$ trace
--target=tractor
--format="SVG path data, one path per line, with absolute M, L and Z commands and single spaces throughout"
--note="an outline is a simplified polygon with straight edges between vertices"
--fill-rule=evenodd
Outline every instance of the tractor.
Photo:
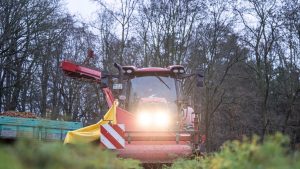
M 201 150 L 205 141 L 205 136 L 199 131 L 200 113 L 194 112 L 191 106 L 191 99 L 184 98 L 183 93 L 183 85 L 182 81 L 186 78 L 196 78 L 197 86 L 202 87 L 203 83 L 203 76 L 199 73 L 190 74 L 186 73 L 184 67 L 180 65 L 173 65 L 165 68 L 157 67 L 152 67 L 138 68 L 134 66 L 123 66 L 115 63 L 114 65 L 117 69 L 117 74 L 104 73 L 100 71 L 76 64 L 70 61 L 61 61 L 61 68 L 66 75 L 72 78 L 88 80 L 88 81 L 99 84 L 105 96 L 108 106 L 111 107 L 116 99 L 120 103 L 116 110 L 117 123 L 125 125 L 125 148 L 115 150 L 120 158 L 131 158 L 140 160 L 144 163 L 169 163 L 178 158 L 190 157 L 202 154 Z

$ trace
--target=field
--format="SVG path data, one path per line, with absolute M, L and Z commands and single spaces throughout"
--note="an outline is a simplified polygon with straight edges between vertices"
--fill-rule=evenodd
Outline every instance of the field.
M 95 145 L 87 145 L 67 146 L 60 143 L 45 143 L 28 140 L 21 140 L 12 145 L 2 144 L 0 146 L 0 169 L 65 169 L 69 168 L 76 169 L 89 169 L 110 168 L 115 169 L 138 168 L 142 168 L 140 162 L 132 159 L 123 159 L 117 158 L 115 154 L 109 151 L 101 149 Z M 250 169 L 263 169 L 267 168 L 278 169 L 286 168 L 293 169 L 300 169 L 300 155 L 298 151 L 291 151 L 289 148 L 289 138 L 280 134 L 275 134 L 275 135 L 267 137 L 265 141 L 261 144 L 258 137 L 255 136 L 251 139 L 244 139 L 242 142 L 238 141 L 233 141 L 225 143 L 222 147 L 220 151 L 209 155 L 203 159 L 192 159 L 194 160 L 181 159 L 177 161 L 171 166 L 164 166 L 163 168 L 173 168 L 177 169 L 184 168 L 194 169 L 192 168 L 209 169 L 233 169 L 237 168 Z

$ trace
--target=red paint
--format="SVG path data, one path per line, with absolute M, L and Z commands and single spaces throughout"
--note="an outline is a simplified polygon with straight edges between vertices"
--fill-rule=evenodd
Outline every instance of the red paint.
M 112 125 L 113 129 L 123 138 L 125 139 L 125 132 L 122 128 L 121 129 L 119 125 Z
M 125 148 L 110 134 L 112 133 L 110 133 L 102 126 L 100 126 L 100 128 L 101 134 L 103 134 L 114 146 L 118 149 L 120 149 Z M 124 138 L 124 132 L 122 132 L 120 136 Z M 115 129 L 115 126 L 119 126 L 117 125 L 112 125 L 112 128 Z
M 116 113 L 117 122 L 120 124 L 125 124 L 126 131 L 132 131 L 136 130 L 137 127 L 135 125 L 136 118 L 135 115 L 119 107 L 117 107 L 117 115 Z
M 102 90 L 105 95 L 106 100 L 109 108 L 113 105 L 114 100 L 115 100 L 111 90 L 109 89 L 111 88 L 105 87 L 107 88 L 102 88 Z
M 182 158 L 191 156 L 193 152 L 190 145 L 191 135 L 189 134 L 183 133 L 179 135 L 179 142 L 180 143 L 176 144 L 176 133 L 168 131 L 157 132 L 149 132 L 141 131 L 135 124 L 136 119 L 134 114 L 120 108 L 117 108 L 117 119 L 118 123 L 125 124 L 126 131 L 125 134 L 125 138 L 127 142 L 124 149 L 120 149 L 116 150 L 119 156 L 123 158 L 131 158 L 140 160 L 144 163 L 170 163 L 178 158 Z M 130 144 L 128 143 L 130 140 Z
M 131 144 L 126 144 L 124 149 L 117 150 L 118 156 L 124 158 L 131 158 L 140 160 L 144 163 L 170 163 L 174 161 L 175 159 L 180 158 L 188 157 L 192 155 L 192 149 L 188 142 L 180 142 L 177 145 L 175 141 L 134 141 L 136 142 L 131 142 Z
M 176 141 L 176 134 L 175 132 L 165 131 L 157 132 L 153 132 L 141 131 L 137 132 L 131 131 L 133 132 L 126 131 L 125 138 L 128 142 L 129 140 L 132 141 Z M 180 142 L 181 141 L 190 141 L 191 139 L 191 135 L 187 133 L 181 133 L 178 138 Z
M 167 68 L 153 67 L 149 67 L 147 68 L 139 68 L 134 71 L 137 73 L 141 73 L 152 72 L 150 73 L 159 72 L 169 72 L 170 74 L 171 70 Z
M 64 73 L 73 78 L 81 78 L 89 80 L 93 80 L 97 82 L 100 82 L 101 78 L 101 72 L 97 70 L 91 69 L 86 67 L 80 66 L 69 61 L 62 61 L 60 66 Z
M 167 105 L 167 100 L 164 98 L 154 97 L 150 97 L 152 98 L 142 98 L 140 99 L 140 103 L 157 102 L 160 103 L 166 103 Z
M 168 68 L 155 67 L 139 68 L 137 68 L 133 66 L 122 66 L 123 70 L 125 70 L 125 71 L 129 69 L 133 70 L 133 73 L 131 74 L 138 75 L 147 75 L 147 74 L 151 75 L 155 74 L 155 73 L 159 75 L 174 74 L 173 71 L 173 69 L 184 69 L 184 67 L 180 65 L 174 65 L 170 66 L 166 67 Z

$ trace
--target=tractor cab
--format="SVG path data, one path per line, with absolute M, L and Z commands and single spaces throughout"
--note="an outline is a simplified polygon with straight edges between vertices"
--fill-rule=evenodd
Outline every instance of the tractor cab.
M 178 128 L 176 125 L 181 123 L 180 115 L 182 107 L 181 102 L 182 104 L 181 85 L 181 80 L 185 72 L 183 67 L 178 65 L 174 66 L 170 66 L 166 68 L 158 68 L 154 67 L 146 68 L 138 68 L 131 66 L 121 66 L 122 73 L 121 74 L 122 84 L 114 84 L 114 86 L 118 86 L 122 85 L 122 88 L 119 88 L 119 97 L 118 97 L 123 108 L 137 117 L 137 125 L 140 129 L 145 130 L 149 129 L 154 130 L 174 130 Z

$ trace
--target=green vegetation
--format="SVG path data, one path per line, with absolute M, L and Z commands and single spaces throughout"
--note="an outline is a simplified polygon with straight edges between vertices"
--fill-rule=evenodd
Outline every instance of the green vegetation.
M 110 169 L 142 168 L 140 162 L 136 160 L 117 158 L 115 154 L 110 151 L 102 149 L 95 145 L 85 145 L 67 146 L 60 143 L 44 143 L 28 140 L 18 141 L 15 145 L 0 145 L 0 169 L 70 169 L 103 169 L 101 168 Z M 264 144 L 260 144 L 259 137 L 255 136 L 250 139 L 246 138 L 242 141 L 230 141 L 224 144 L 220 151 L 213 154 L 209 155 L 203 159 L 197 160 L 187 160 L 181 159 L 177 161 L 171 166 L 164 168 L 171 169 L 179 169 L 183 168 L 194 169 L 268 169 L 300 169 L 300 153 L 298 152 L 289 151 L 289 138 L 278 133 L 274 135 L 266 137 Z
M 182 159 L 177 161 L 170 167 L 175 169 L 180 168 L 187 168 L 191 169 L 195 168 L 206 169 L 237 169 L 241 168 L 246 169 L 282 169 L 286 168 L 291 169 L 300 169 L 300 156 L 299 152 L 289 152 L 288 149 L 289 138 L 278 133 L 267 137 L 263 144 L 259 144 L 259 139 L 256 135 L 251 139 L 244 139 L 242 142 L 238 141 L 232 141 L 225 143 L 220 152 L 215 153 L 201 160 L 184 160 Z
M 139 161 L 127 159 L 125 160 L 117 158 L 115 154 L 94 145 L 85 145 L 67 146 L 60 143 L 44 143 L 28 140 L 18 141 L 15 145 L 10 146 L 4 145 L 0 145 L 0 169 L 71 169 L 102 169 L 100 168 L 110 169 L 141 168 Z

